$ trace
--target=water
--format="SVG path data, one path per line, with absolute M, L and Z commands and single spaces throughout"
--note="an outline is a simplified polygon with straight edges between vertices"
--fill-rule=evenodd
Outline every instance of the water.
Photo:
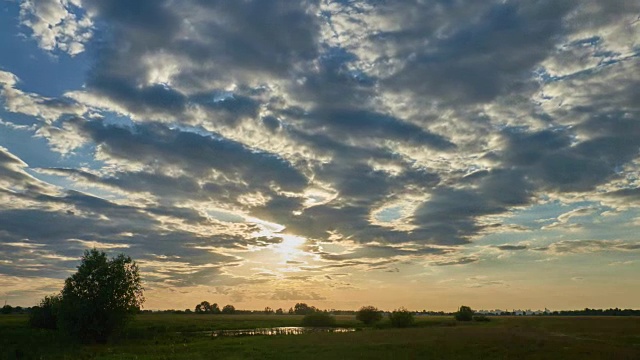
M 357 331 L 353 328 L 342 328 L 320 327 L 275 327 L 271 328 L 244 329 L 236 330 L 217 330 L 212 332 L 211 336 L 215 338 L 220 337 L 252 336 L 261 335 L 273 336 L 276 335 L 297 335 L 309 333 L 320 333 L 324 332 L 335 333 L 344 333 Z

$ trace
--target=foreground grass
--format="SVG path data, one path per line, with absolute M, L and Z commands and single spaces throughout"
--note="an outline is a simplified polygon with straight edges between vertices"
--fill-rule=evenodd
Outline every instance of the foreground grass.
M 138 316 L 127 332 L 107 345 L 80 346 L 49 331 L 34 330 L 26 327 L 26 316 L 0 316 L 0 347 L 3 358 L 74 359 L 327 359 L 335 358 L 352 359 L 414 359 L 418 358 L 487 359 L 640 359 L 640 318 L 622 317 L 517 317 L 494 318 L 490 323 L 457 323 L 450 318 L 436 317 L 418 317 L 416 327 L 405 329 L 391 329 L 385 321 L 376 328 L 364 328 L 357 332 L 337 334 L 324 333 L 290 336 L 225 338 L 213 339 L 207 335 L 210 330 L 287 326 L 298 326 L 301 322 L 300 316 L 252 315 L 237 315 L 224 316 L 153 314 Z M 353 327 L 362 326 L 351 316 L 337 316 L 338 326 Z

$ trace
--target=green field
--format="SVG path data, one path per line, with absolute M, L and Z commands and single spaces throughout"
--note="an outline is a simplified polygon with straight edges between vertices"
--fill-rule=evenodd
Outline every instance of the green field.
M 298 335 L 262 336 L 212 339 L 209 335 L 210 331 L 218 329 L 239 329 L 280 326 L 300 326 L 301 316 L 253 315 L 194 315 L 144 314 L 137 317 L 126 332 L 106 345 L 77 345 L 71 340 L 62 338 L 52 331 L 29 329 L 26 324 L 27 317 L 23 315 L 0 315 L 0 355 L 5 359 L 273 359 L 640 359 L 640 317 L 506 317 L 494 318 L 488 323 L 457 323 L 448 317 L 417 317 L 416 327 L 405 329 L 392 329 L 384 321 L 376 328 L 362 327 L 353 316 L 337 316 L 338 326 L 358 327 L 359 331 L 339 334 L 325 333 Z

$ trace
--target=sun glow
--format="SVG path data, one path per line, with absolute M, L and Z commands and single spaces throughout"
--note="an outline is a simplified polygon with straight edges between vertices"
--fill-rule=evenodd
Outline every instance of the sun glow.
M 290 235 L 281 235 L 283 241 L 275 246 L 275 251 L 283 255 L 283 257 L 287 260 L 300 256 L 304 254 L 302 247 L 305 243 L 306 239 L 301 237 Z

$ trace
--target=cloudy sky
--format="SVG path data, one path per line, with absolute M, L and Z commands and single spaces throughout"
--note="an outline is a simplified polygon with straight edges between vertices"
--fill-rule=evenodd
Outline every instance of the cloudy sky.
M 0 5 L 0 296 L 10 304 L 31 306 L 44 295 L 56 292 L 75 269 L 84 250 L 93 247 L 132 256 L 142 268 L 148 308 L 191 308 L 202 300 L 251 309 L 287 307 L 303 301 L 321 308 L 351 309 L 370 304 L 387 309 L 405 306 L 413 309 L 452 310 L 463 303 L 474 308 L 529 308 L 638 307 L 640 296 L 640 2 L 633 0 L 540 0 L 536 1 L 406 0 L 137 0 L 4 0 Z

